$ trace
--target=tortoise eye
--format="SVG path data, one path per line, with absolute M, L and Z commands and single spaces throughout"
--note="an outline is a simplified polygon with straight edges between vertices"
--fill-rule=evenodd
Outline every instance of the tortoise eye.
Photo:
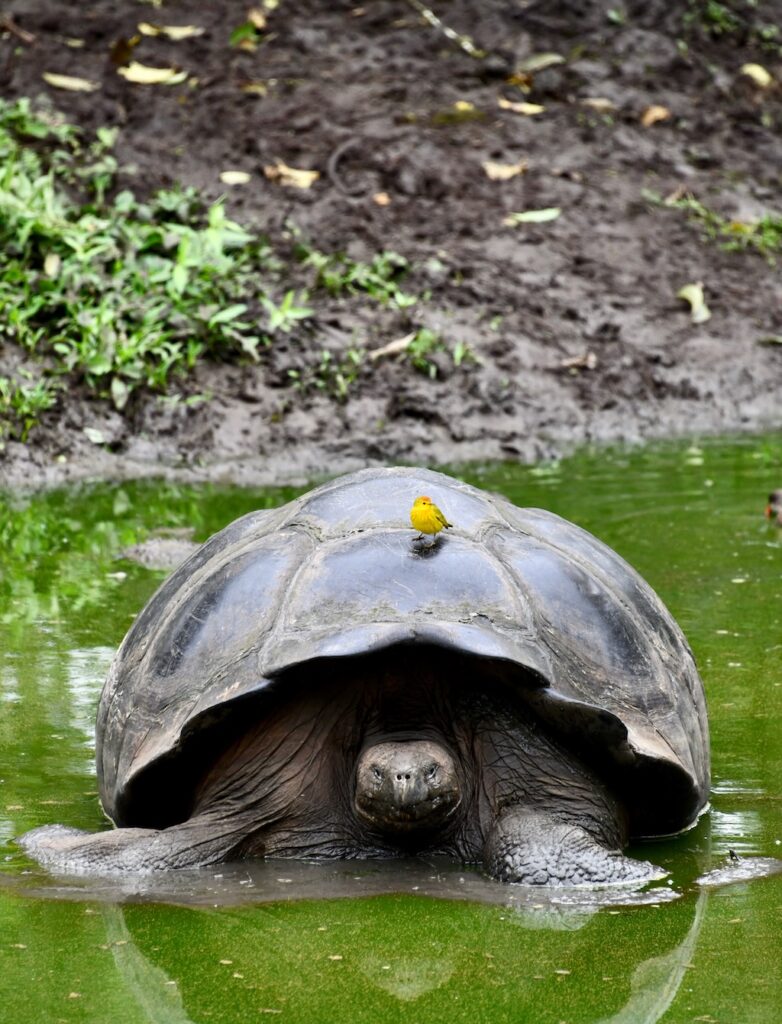
M 381 770 L 376 766 L 372 766 L 372 773 L 375 779 L 379 781 L 383 780 L 383 774 Z
M 429 764 L 425 769 L 424 774 L 426 779 L 430 779 L 433 778 L 437 771 L 437 764 Z

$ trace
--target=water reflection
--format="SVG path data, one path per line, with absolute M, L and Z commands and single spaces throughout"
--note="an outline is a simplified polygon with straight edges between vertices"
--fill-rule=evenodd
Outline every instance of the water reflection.
M 15 526 L 0 556 L 0 836 L 5 845 L 0 870 L 0 1002 L 3 1019 L 22 1024 L 54 1019 L 173 1024 L 264 1019 L 282 1012 L 286 1021 L 426 1022 L 528 1021 L 634 1024 L 710 1019 L 778 1024 L 782 988 L 778 960 L 782 877 L 759 878 L 780 866 L 769 858 L 782 850 L 782 685 L 778 664 L 782 626 L 782 532 L 764 525 L 761 503 L 782 476 L 779 440 L 769 441 L 762 460 L 752 439 L 728 444 L 702 443 L 696 456 L 684 444 L 619 454 L 600 452 L 535 470 L 507 465 L 459 473 L 524 505 L 549 507 L 607 540 L 648 578 L 683 625 L 705 677 L 711 715 L 714 778 L 713 811 L 685 836 L 632 851 L 668 868 L 671 878 L 645 892 L 535 892 L 503 886 L 451 864 L 239 865 L 158 879 L 56 880 L 34 869 L 8 841 L 16 833 L 54 819 L 89 828 L 101 827 L 91 752 L 94 707 L 109 657 L 161 576 L 131 564 L 120 581 L 114 555 L 161 525 L 194 525 L 202 538 L 239 514 L 289 500 L 293 492 L 262 493 L 127 486 L 33 497 L 14 506 Z

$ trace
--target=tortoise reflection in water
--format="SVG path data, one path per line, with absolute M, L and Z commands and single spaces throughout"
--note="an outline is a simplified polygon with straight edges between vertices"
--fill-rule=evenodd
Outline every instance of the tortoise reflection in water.
M 499 880 L 545 884 L 641 882 L 661 875 L 656 866 L 623 855 L 629 839 L 678 833 L 692 824 L 706 803 L 709 780 L 708 730 L 702 685 L 683 635 L 655 594 L 622 559 L 586 532 L 545 511 L 523 509 L 439 473 L 399 468 L 362 471 L 331 482 L 276 510 L 250 513 L 211 538 L 163 584 L 136 620 L 112 664 L 97 714 L 97 763 L 103 807 L 119 828 L 94 835 L 62 826 L 43 826 L 22 837 L 22 845 L 45 866 L 58 872 L 111 873 L 189 867 L 248 857 L 358 858 L 437 853 L 480 865 Z M 406 521 L 411 501 L 422 492 L 447 511 L 455 528 L 422 549 Z

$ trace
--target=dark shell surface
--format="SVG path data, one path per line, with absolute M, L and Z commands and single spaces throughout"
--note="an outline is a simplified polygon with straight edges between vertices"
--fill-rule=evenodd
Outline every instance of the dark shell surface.
M 212 537 L 169 577 L 140 614 L 116 655 L 100 699 L 97 728 L 98 770 L 103 806 L 118 825 L 145 825 L 141 782 L 172 786 L 182 749 L 226 708 L 272 685 L 284 686 L 285 670 L 318 659 L 363 655 L 399 644 L 434 645 L 523 667 L 530 705 L 570 744 L 582 749 L 615 780 L 629 808 L 634 836 L 671 834 L 690 826 L 707 801 L 709 782 L 708 728 L 703 687 L 684 636 L 655 593 L 624 560 L 591 535 L 550 512 L 519 507 L 442 474 L 417 468 L 363 470 L 327 484 L 276 510 L 250 513 Z M 454 525 L 430 547 L 418 542 L 407 517 L 415 496 L 428 493 Z

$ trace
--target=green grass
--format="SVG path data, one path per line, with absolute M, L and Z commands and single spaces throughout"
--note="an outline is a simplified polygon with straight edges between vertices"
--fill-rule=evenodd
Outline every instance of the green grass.
M 292 394 L 320 390 L 342 402 L 359 376 L 363 350 L 354 342 L 342 352 L 327 353 L 317 343 L 317 320 L 311 302 L 314 293 L 341 295 L 354 304 L 369 300 L 397 312 L 414 331 L 410 310 L 425 299 L 400 286 L 412 269 L 405 256 L 383 251 L 364 263 L 341 253 L 322 253 L 291 228 L 292 243 L 285 259 L 272 250 L 268 240 L 228 217 L 223 201 L 206 204 L 193 189 L 176 187 L 142 198 L 119 186 L 119 168 L 113 152 L 117 131 L 103 127 L 90 141 L 55 112 L 22 99 L 12 103 L 0 100 L 0 344 L 18 346 L 25 371 L 0 378 L 0 444 L 9 437 L 25 440 L 41 414 L 57 403 L 70 387 L 77 386 L 121 411 L 131 409 L 136 392 L 167 394 L 203 360 L 262 363 L 266 352 L 280 340 L 301 353 L 288 377 Z M 411 366 L 429 371 L 425 353 L 411 352 Z
M 717 242 L 724 251 L 753 251 L 763 256 L 771 266 L 776 264 L 777 255 L 782 254 L 782 214 L 769 213 L 755 221 L 747 222 L 725 218 L 693 196 L 686 196 L 670 202 L 665 201 L 657 193 L 645 190 L 642 197 L 657 206 L 663 205 L 671 208 L 685 211 L 691 224 L 699 228 L 706 239 Z

